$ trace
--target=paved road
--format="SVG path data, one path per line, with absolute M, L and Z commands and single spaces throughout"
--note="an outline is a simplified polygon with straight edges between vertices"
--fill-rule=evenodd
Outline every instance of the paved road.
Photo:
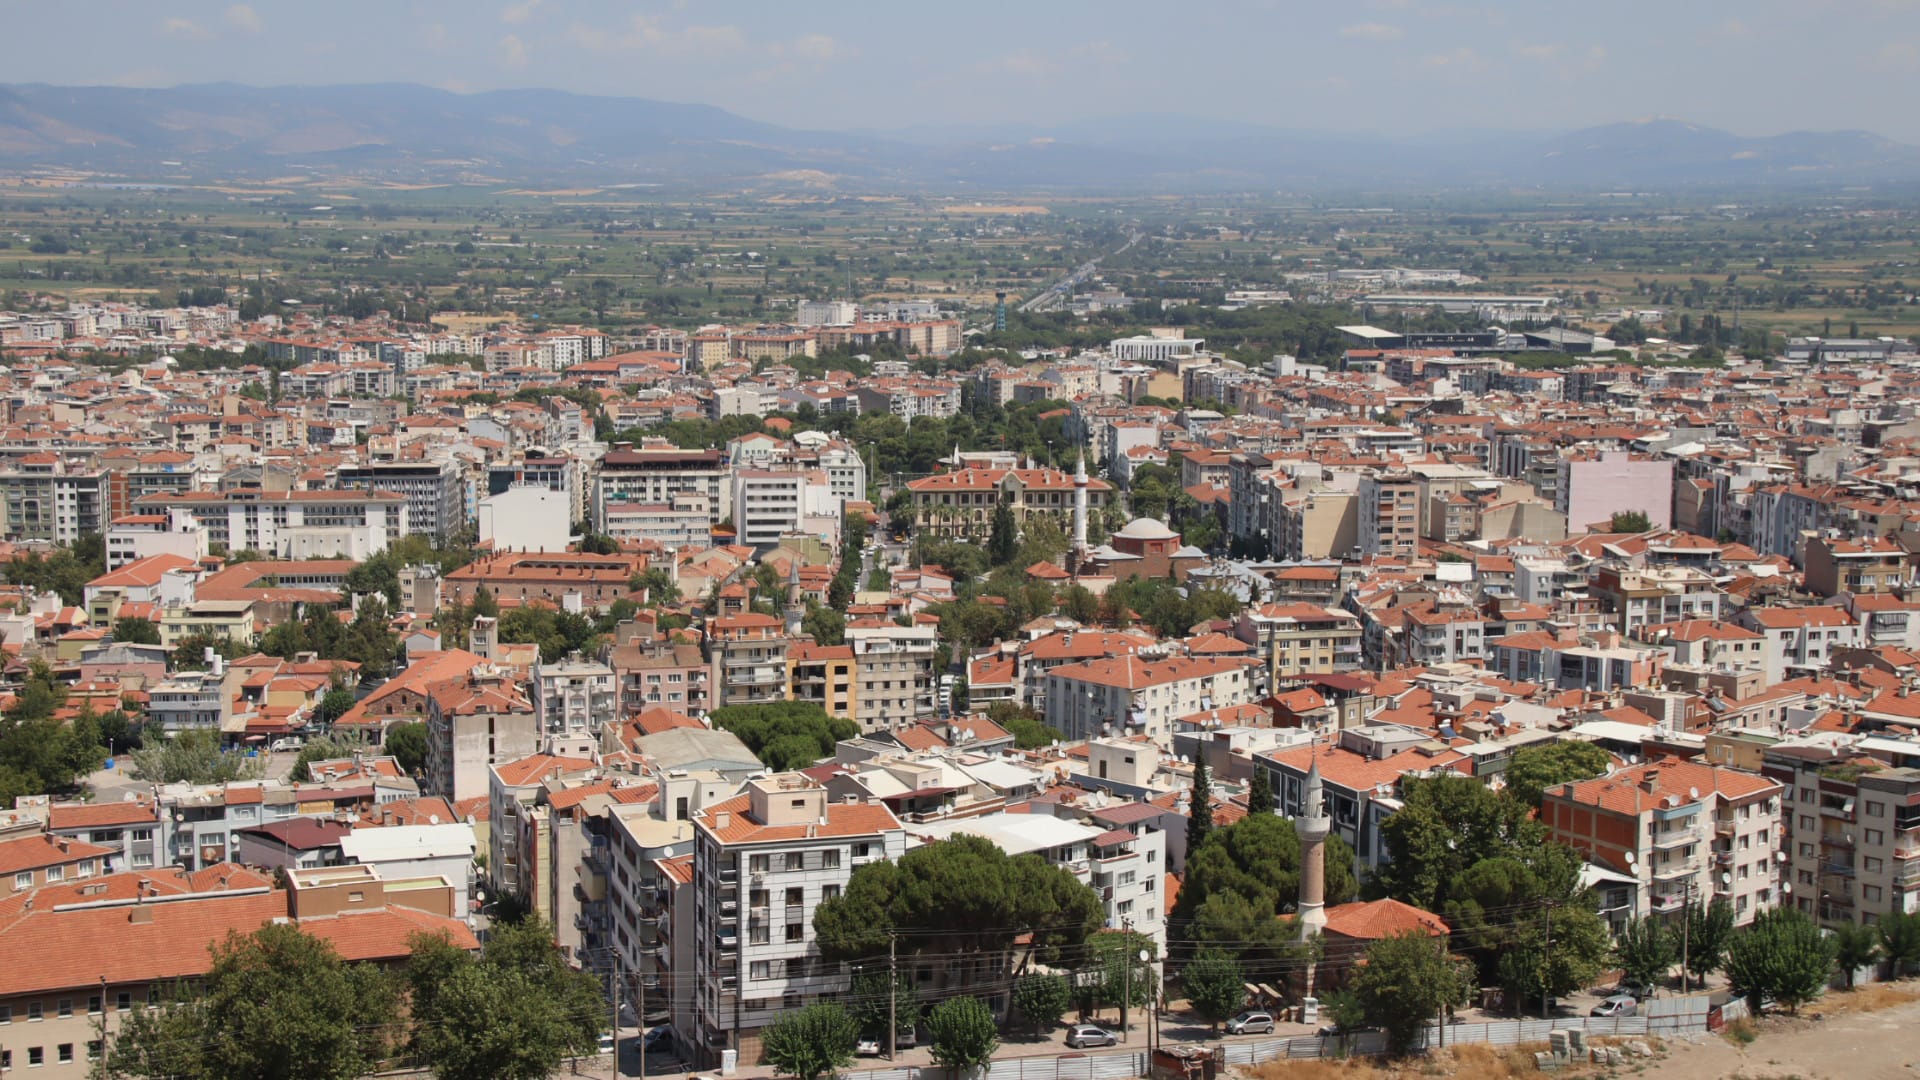
M 1062 279 L 1020 305 L 1018 311 L 1029 312 L 1042 310 L 1058 305 L 1072 289 L 1092 276 L 1104 256 L 1099 256 L 1081 264 Z M 1122 245 L 1110 254 L 1118 255 L 1128 250 L 1144 237 L 1144 233 L 1136 232 Z

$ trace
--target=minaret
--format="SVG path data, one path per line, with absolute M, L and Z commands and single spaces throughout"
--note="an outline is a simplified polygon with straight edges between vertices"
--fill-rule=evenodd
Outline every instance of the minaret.
M 1074 488 L 1073 531 L 1070 558 L 1070 570 L 1077 574 L 1085 564 L 1088 548 L 1087 544 L 1088 528 L 1089 478 L 1085 470 L 1084 453 L 1076 458 L 1076 469 L 1073 480 Z
M 1307 773 L 1303 812 L 1294 822 L 1300 842 L 1300 883 L 1297 917 L 1300 940 L 1304 942 L 1322 931 L 1327 923 L 1324 905 L 1325 880 L 1324 845 L 1330 831 L 1330 821 L 1325 810 L 1323 786 L 1316 759 Z
M 804 615 L 804 606 L 799 574 L 799 557 L 796 553 L 789 562 L 788 592 L 785 610 L 785 633 L 790 638 L 798 636 L 802 630 Z M 849 557 L 849 553 L 843 551 L 842 558 Z M 851 557 L 858 557 L 858 552 L 851 553 Z

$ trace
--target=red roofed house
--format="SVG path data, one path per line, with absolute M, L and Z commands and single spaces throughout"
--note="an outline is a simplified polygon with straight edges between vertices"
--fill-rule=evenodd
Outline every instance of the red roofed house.
M 824 784 L 797 773 L 783 773 L 748 781 L 746 793 L 695 811 L 695 865 L 709 899 L 699 910 L 693 936 L 703 945 L 694 951 L 690 986 L 677 974 L 674 990 L 693 1002 L 697 1040 L 690 1050 L 696 1067 L 712 1068 L 725 1048 L 737 1049 L 741 1063 L 761 1063 L 761 1030 L 789 1008 L 850 989 L 851 977 L 840 965 L 825 962 L 814 939 L 814 911 L 824 898 L 842 892 L 855 869 L 877 859 L 897 860 L 906 853 L 906 835 L 894 814 L 882 802 L 830 802 Z M 766 934 L 741 932 L 740 912 L 750 913 L 769 929 Z
M 267 889 L 258 877 L 228 866 L 221 876 L 161 890 L 158 882 L 137 881 L 130 892 L 114 885 L 131 874 L 90 883 L 98 894 L 47 898 L 0 921 L 0 1017 L 8 1018 L 7 1036 L 0 1044 L 0 1070 L 21 1070 L 52 1080 L 78 1080 L 91 1074 L 102 1033 L 115 1033 L 130 1010 L 153 1003 L 162 987 L 196 981 L 210 970 L 213 946 L 234 932 L 248 934 L 289 918 L 303 931 L 326 941 L 347 961 L 398 964 L 410 957 L 410 939 L 418 933 L 443 934 L 459 948 L 474 951 L 479 945 L 462 919 L 451 917 L 450 890 L 412 887 L 388 897 L 379 878 L 363 870 L 350 882 L 335 882 L 330 876 L 362 868 L 291 874 L 287 890 Z
M 1540 815 L 1555 840 L 1579 850 L 1602 869 L 1637 880 L 1632 914 L 1667 913 L 1680 909 L 1690 895 L 1699 900 L 1727 899 L 1738 924 L 1749 923 L 1758 912 L 1781 904 L 1779 858 L 1784 821 L 1783 786 L 1774 780 L 1743 771 L 1673 758 L 1627 766 L 1608 776 L 1559 786 L 1546 792 Z
M 1323 930 L 1324 960 L 1316 967 L 1315 992 L 1321 994 L 1342 985 L 1373 944 L 1388 937 L 1411 932 L 1421 933 L 1444 943 L 1449 933 L 1447 925 L 1438 915 L 1391 898 L 1368 902 L 1352 902 L 1327 908 Z

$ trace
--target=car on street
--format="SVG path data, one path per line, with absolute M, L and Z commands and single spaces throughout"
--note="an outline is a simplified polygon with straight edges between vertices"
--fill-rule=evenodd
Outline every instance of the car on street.
M 652 1028 L 647 1031 L 643 1038 L 644 1048 L 650 1053 L 671 1051 L 673 1044 L 673 1027 L 664 1024 Z
M 1250 1034 L 1271 1034 L 1275 1028 L 1274 1018 L 1268 1013 L 1263 1011 L 1243 1011 L 1228 1021 L 1226 1027 L 1229 1034 L 1239 1035 Z
M 1095 1025 L 1082 1024 L 1071 1028 L 1065 1040 L 1067 1046 L 1076 1049 L 1091 1047 L 1108 1047 L 1117 1045 L 1119 1040 L 1115 1034 Z
M 879 1039 L 875 1037 L 862 1037 L 856 1041 L 856 1055 L 863 1057 L 878 1057 L 881 1052 L 881 1044 Z
M 1610 996 L 1592 1009 L 1590 1015 L 1596 1017 L 1632 1017 L 1638 1014 L 1638 1003 L 1632 994 L 1621 993 Z

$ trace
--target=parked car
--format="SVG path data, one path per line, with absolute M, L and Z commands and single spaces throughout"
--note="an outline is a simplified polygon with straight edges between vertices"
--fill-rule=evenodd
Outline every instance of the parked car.
M 1226 1028 L 1228 1033 L 1236 1035 L 1249 1034 L 1264 1034 L 1273 1033 L 1275 1026 L 1274 1018 L 1268 1013 L 1263 1011 L 1244 1011 L 1227 1022 Z
M 608 1032 L 602 1032 L 598 1037 L 598 1053 L 602 1055 L 610 1055 L 615 1053 L 617 1048 L 617 1038 L 615 1034 Z
M 270 747 L 271 752 L 275 753 L 297 751 L 304 748 L 304 739 L 297 736 L 288 736 L 273 741 Z
M 856 1041 L 856 1055 L 863 1057 L 878 1057 L 881 1052 L 880 1039 L 873 1037 L 862 1037 Z
M 1076 1049 L 1091 1047 L 1108 1047 L 1117 1045 L 1119 1040 L 1115 1034 L 1095 1025 L 1083 1025 L 1071 1027 L 1065 1041 L 1067 1046 Z
M 1597 1017 L 1629 1017 L 1636 1016 L 1638 1011 L 1638 1003 L 1633 995 L 1622 993 L 1610 996 L 1592 1009 L 1590 1015 Z
M 672 1026 L 662 1024 L 647 1031 L 643 1038 L 643 1045 L 647 1052 L 654 1053 L 672 1050 L 674 1033 Z

